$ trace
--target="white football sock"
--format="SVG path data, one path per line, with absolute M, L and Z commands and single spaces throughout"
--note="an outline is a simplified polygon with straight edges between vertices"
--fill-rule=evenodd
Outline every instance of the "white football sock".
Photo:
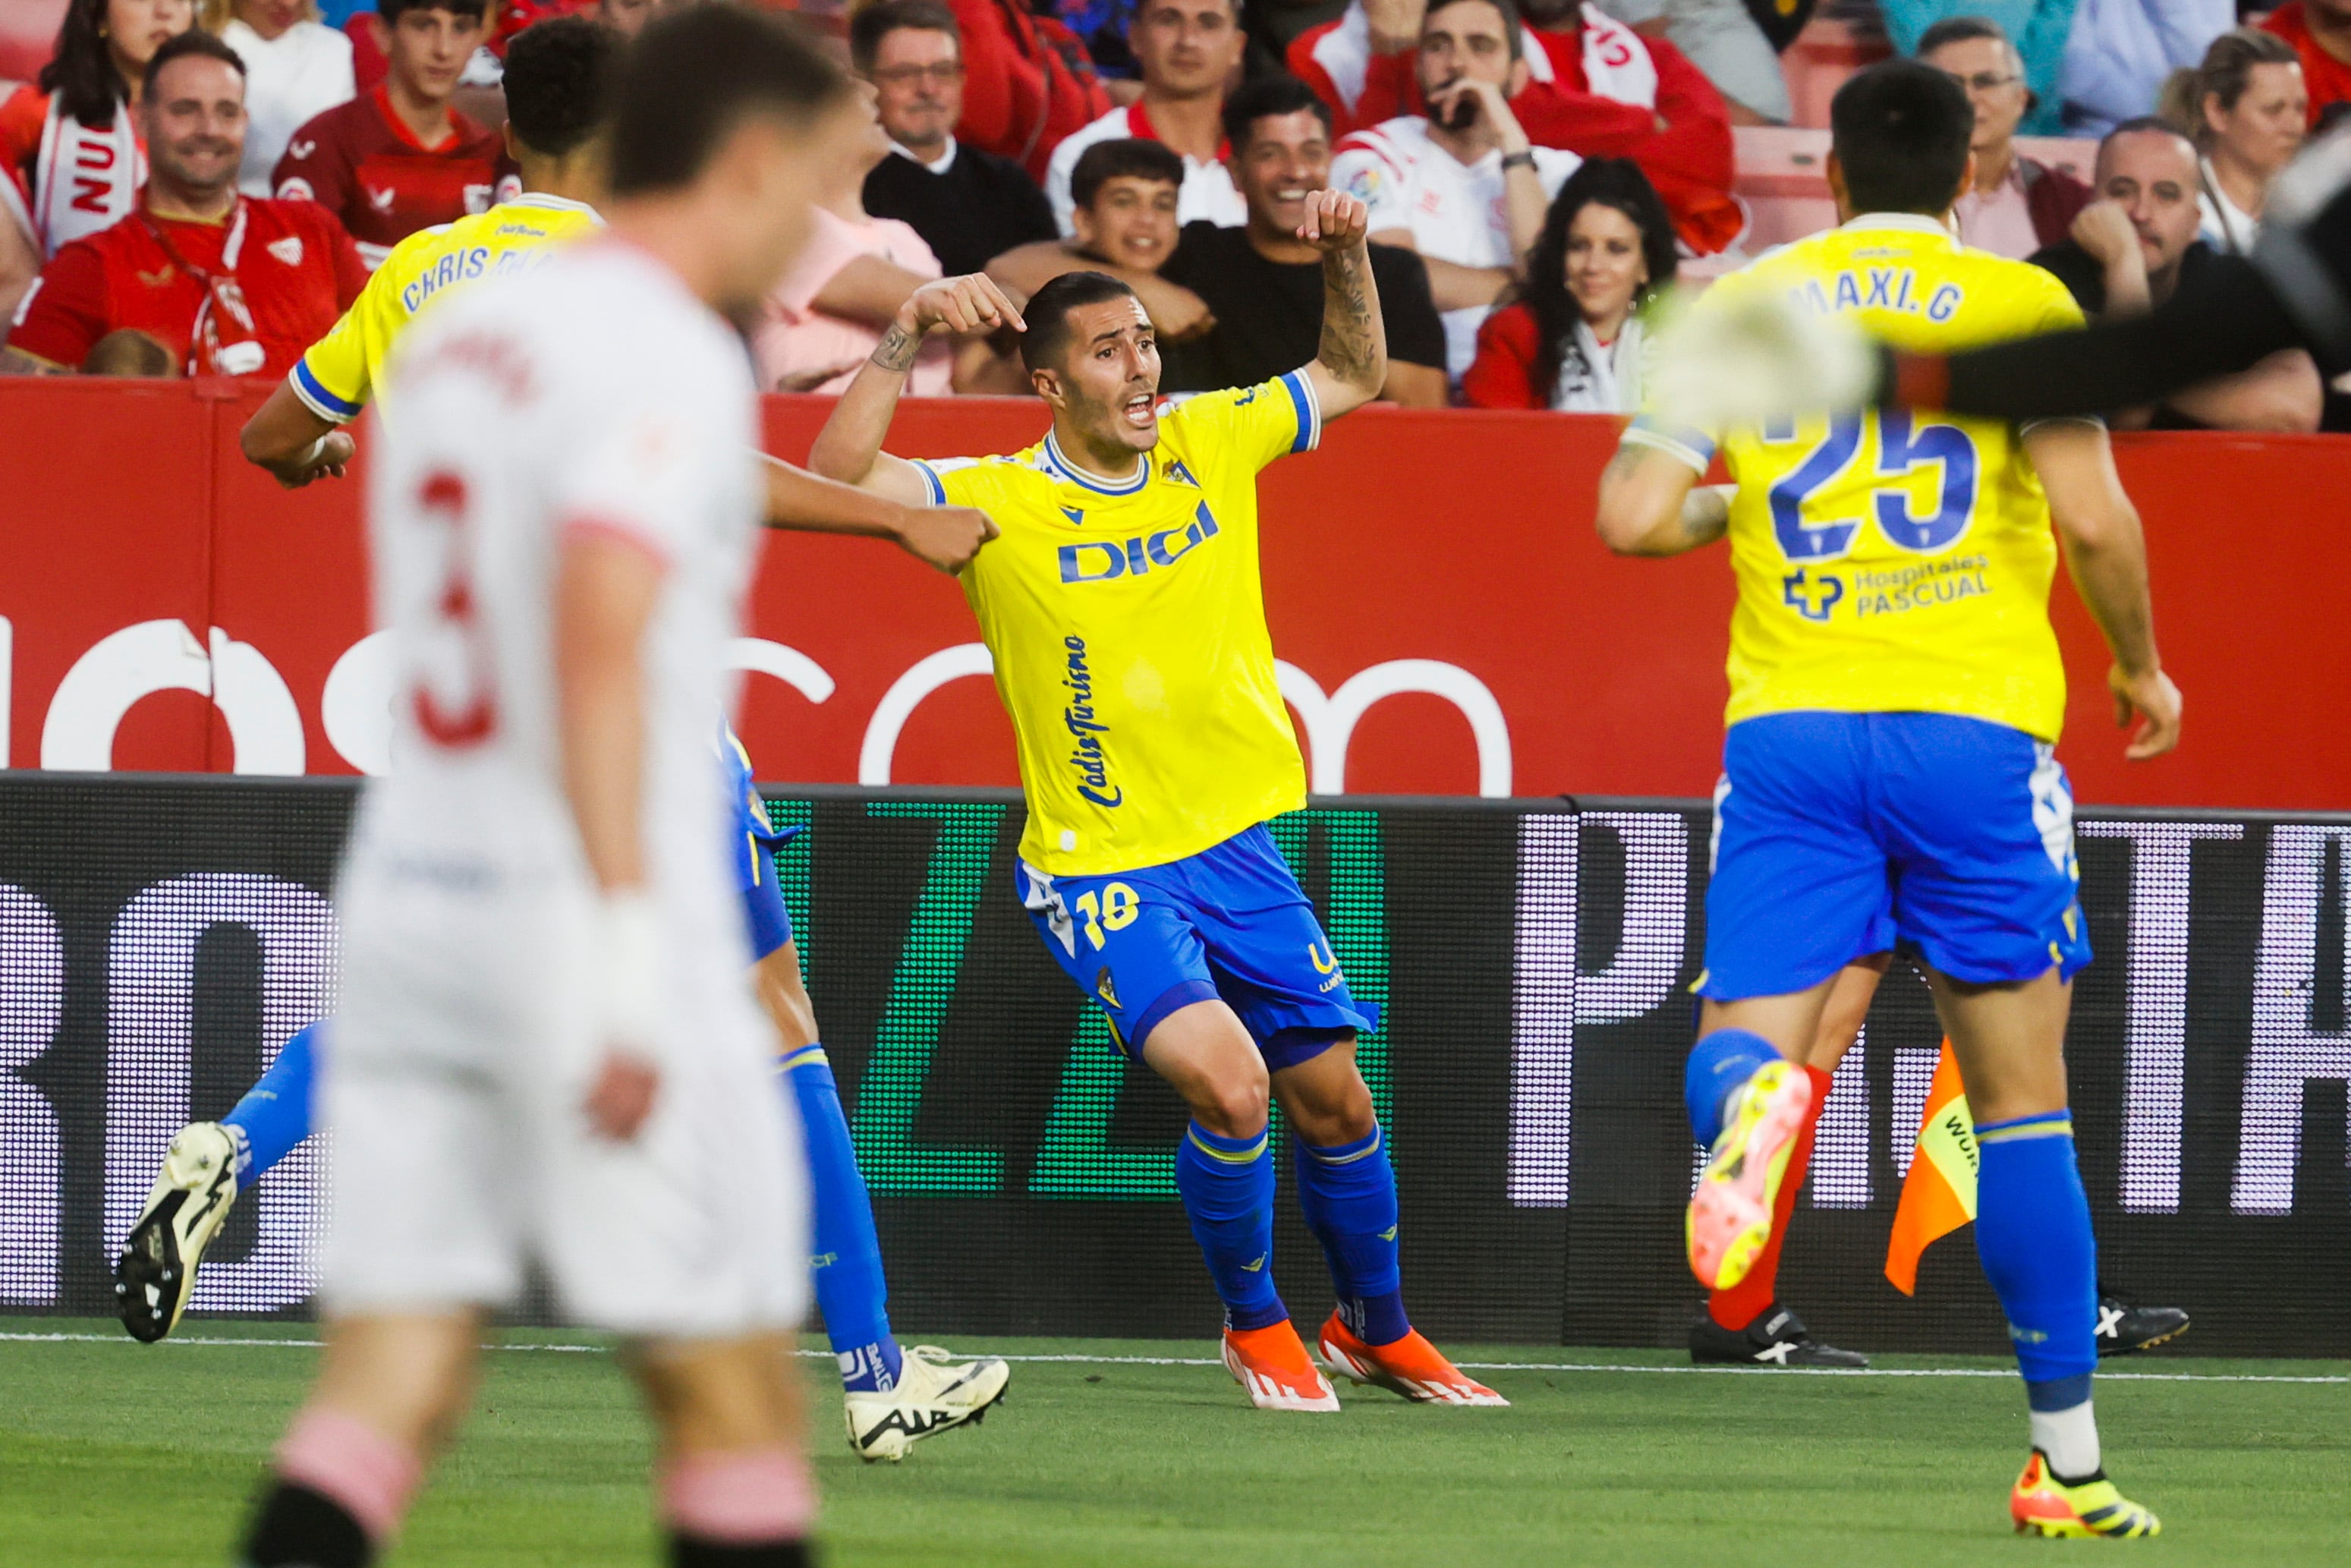
M 2075 1481 L 2097 1473 L 2102 1466 L 2100 1444 L 2091 1400 L 2085 1399 L 2076 1406 L 2055 1412 L 2030 1411 L 2031 1443 L 2046 1456 L 2051 1469 L 2061 1480 Z

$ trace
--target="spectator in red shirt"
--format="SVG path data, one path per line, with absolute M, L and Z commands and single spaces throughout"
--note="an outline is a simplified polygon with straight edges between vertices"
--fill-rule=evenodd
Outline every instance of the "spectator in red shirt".
M 1518 0 L 1531 79 L 1509 105 L 1533 143 L 1591 156 L 1628 156 L 1638 163 L 1672 212 L 1681 238 L 1701 255 L 1721 250 L 1737 239 L 1746 220 L 1729 193 L 1733 176 L 1733 145 L 1726 102 L 1702 72 L 1667 41 L 1644 37 L 1583 0 Z M 1423 110 L 1416 86 L 1416 47 L 1426 0 L 1354 0 L 1338 20 L 1300 35 L 1289 51 L 1288 67 L 1330 105 L 1342 134 Z
M 101 340 L 125 330 L 142 332 L 162 342 L 188 374 L 283 377 L 309 343 L 328 330 L 365 284 L 366 273 L 347 235 L 315 204 L 241 197 L 235 187 L 245 128 L 243 65 L 231 48 L 209 34 L 191 30 L 161 47 L 147 69 L 140 114 L 152 166 L 136 210 L 115 225 L 60 248 L 27 297 L 0 357 L 0 371 L 54 374 L 83 367 Z
M 1032 179 L 1043 182 L 1052 152 L 1061 139 L 1108 112 L 1113 106 L 1081 43 L 1058 22 L 1034 16 L 1024 0 L 949 0 L 962 40 L 965 74 L 963 114 L 956 131 L 961 141 L 1020 163 Z
M 498 132 L 457 111 L 451 104 L 465 66 L 483 38 L 486 0 L 381 0 L 379 12 L 387 43 L 389 73 L 382 84 L 312 119 L 293 135 L 273 177 L 277 198 L 312 198 L 339 218 L 371 268 L 380 264 L 394 245 L 417 230 L 482 211 L 519 191 L 519 182 Z
M 1613 413 L 1638 413 L 1651 340 L 1647 308 L 1675 279 L 1678 258 L 1671 222 L 1654 189 L 1630 161 L 1596 158 L 1584 163 L 1558 191 L 1527 264 L 1527 277 L 1519 299 L 1490 315 L 1479 328 L 1476 357 L 1462 382 L 1464 399 L 1470 406 Z
M 2258 25 L 2287 41 L 2300 56 L 2309 97 L 2308 124 L 2314 131 L 2325 109 L 2332 104 L 2351 99 L 2351 0 L 2288 0 Z
M 0 85 L 0 225 L 21 228 L 43 260 L 68 242 L 102 230 L 132 210 L 144 167 L 134 116 L 116 113 L 120 105 L 137 106 L 144 71 L 160 46 L 194 23 L 194 0 L 70 0 L 52 59 L 41 69 L 37 86 Z

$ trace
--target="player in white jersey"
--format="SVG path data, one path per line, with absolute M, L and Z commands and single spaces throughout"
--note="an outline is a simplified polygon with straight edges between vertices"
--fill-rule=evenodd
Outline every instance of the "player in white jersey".
M 805 1172 L 768 1073 L 773 1038 L 739 978 L 750 957 L 725 844 L 734 809 L 706 751 L 711 710 L 755 556 L 757 389 L 731 318 L 754 309 L 806 240 L 821 172 L 839 164 L 856 123 L 841 76 L 790 24 L 733 5 L 705 5 L 653 24 L 628 56 L 613 112 L 610 237 L 567 249 L 528 277 L 488 279 L 414 328 L 389 378 L 402 413 L 379 442 L 371 478 L 371 550 L 378 613 L 395 646 L 393 770 L 370 782 L 338 887 L 345 949 L 338 1045 L 324 1065 L 326 1123 L 338 1138 L 330 1222 L 321 1268 L 327 1347 L 317 1385 L 286 1437 L 241 1559 L 252 1568 L 360 1568 L 395 1531 L 424 1465 L 465 1415 L 484 1311 L 515 1298 L 536 1261 L 574 1320 L 622 1334 L 660 1429 L 661 1511 L 677 1568 L 800 1565 L 814 1503 L 790 1360 L 791 1333 L 807 1308 Z
M 1373 241 L 1416 250 L 1423 258 L 1446 330 L 1447 378 L 1458 387 L 1476 354 L 1478 329 L 1499 298 L 1512 285 L 1543 226 L 1549 200 L 1583 161 L 1573 152 L 1532 145 L 1507 103 L 1527 79 L 1520 20 L 1512 0 L 1437 0 L 1424 15 L 1415 68 L 1431 116 L 1404 115 L 1342 138 L 1334 152 L 1329 183 L 1366 203 Z

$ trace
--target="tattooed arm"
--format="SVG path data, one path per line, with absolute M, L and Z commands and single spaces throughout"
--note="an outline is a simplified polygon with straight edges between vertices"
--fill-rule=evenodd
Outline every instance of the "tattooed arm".
M 913 507 L 931 503 L 929 485 L 914 465 L 883 451 L 883 442 L 925 332 L 937 326 L 960 333 L 992 329 L 1005 325 L 1026 329 L 1019 311 L 987 277 L 974 275 L 927 282 L 907 299 L 871 355 L 842 394 L 810 453 L 810 469 L 821 477 L 849 484 Z
M 1385 332 L 1366 244 L 1368 211 L 1361 200 L 1328 190 L 1309 193 L 1298 235 L 1322 250 L 1324 288 L 1322 331 L 1317 360 L 1305 368 L 1324 422 L 1338 417 L 1379 396 L 1388 371 Z
M 1603 541 L 1614 554 L 1667 557 L 1704 546 L 1721 537 L 1727 528 L 1729 498 L 1736 486 L 1697 486 L 1701 475 L 1681 459 L 1657 448 L 1629 440 L 1620 447 L 1603 472 L 1595 522 Z

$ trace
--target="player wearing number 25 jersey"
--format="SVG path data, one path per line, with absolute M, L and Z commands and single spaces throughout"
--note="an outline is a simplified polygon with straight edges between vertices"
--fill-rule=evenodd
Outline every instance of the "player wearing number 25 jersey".
M 2016 1528 L 2053 1535 L 2147 1535 L 2158 1523 L 2105 1479 L 2091 1397 L 2096 1312 L 2095 1248 L 2066 1111 L 2063 1045 L 2071 977 L 2088 959 L 2066 777 L 2053 758 L 2065 691 L 2046 605 L 2059 550 L 2115 655 L 2112 689 L 2148 721 L 2129 754 L 2151 758 L 2174 743 L 2179 702 L 2157 657 L 2139 525 L 2094 421 L 2023 427 L 1886 411 L 1718 432 L 1690 429 L 1666 406 L 1646 411 L 1602 480 L 1599 531 L 1620 553 L 1676 554 L 1728 533 L 1738 586 L 1723 778 L 1718 788 L 1700 1029 L 1685 1077 L 1692 1130 L 1711 1153 L 1686 1212 L 1686 1248 L 1716 1322 L 1729 1330 L 1769 1304 L 1726 1300 L 1751 1277 L 1771 1278 L 1831 1076 L 1812 1056 L 1834 977 L 1848 962 L 1900 946 L 1925 967 L 1979 1122 L 1978 1251 L 2007 1318 L 2028 1394 L 2032 1453 L 2010 1498 Z M 1687 342 L 1786 299 L 1912 350 L 1940 351 L 2079 323 L 2053 277 L 1959 246 L 1946 220 L 1971 170 L 1972 110 L 1952 78 L 1914 61 L 1887 61 L 1854 76 L 1834 98 L 1830 179 L 1846 222 L 1735 273 L 1696 306 Z M 1736 482 L 1730 497 L 1692 491 L 1718 444 Z
M 1705 470 L 1718 448 L 1737 484 L 1727 523 L 1738 594 L 1730 634 L 1728 755 L 1704 994 L 1731 998 L 1802 990 L 1852 958 L 1910 939 L 1946 972 L 1970 980 L 2020 979 L 2058 962 L 2068 976 L 2089 958 L 2086 931 L 2074 906 L 2069 794 L 2051 751 L 2064 716 L 2064 674 L 2046 607 L 2058 556 L 2046 497 L 2017 427 L 1994 420 L 1929 418 L 1891 409 L 1715 433 L 1676 425 L 1668 410 L 1650 409 L 1624 437 Z M 1726 308 L 1743 289 L 1778 289 L 1823 312 L 1853 313 L 1870 332 L 1907 349 L 1941 351 L 2081 324 L 2081 313 L 2061 283 L 2042 269 L 1964 247 L 1932 216 L 1875 213 L 1778 250 L 1719 283 L 1701 308 Z M 1999 865 L 1990 907 L 1934 906 L 1948 895 L 1914 873 L 1901 889 L 1913 928 L 1901 929 L 1876 845 L 1860 846 L 1816 919 L 1764 919 L 1792 895 L 1781 855 L 1819 851 L 1784 823 L 1750 822 L 1783 784 L 1819 802 L 1870 755 L 1926 782 L 1940 777 L 1941 816 L 1970 875 Z M 1945 765 L 1955 753 L 1971 761 L 1998 759 L 1998 798 L 1968 792 Z M 1903 716 L 1871 727 L 1857 715 Z M 1875 896 L 1851 896 L 1875 878 Z
M 1719 433 L 1720 452 L 1738 486 L 1728 530 L 1739 595 L 1732 624 L 1728 722 L 1795 709 L 1963 713 L 2054 741 L 2064 718 L 2064 674 L 2045 609 L 2057 557 L 2046 498 L 2015 428 L 2002 421 L 1921 416 L 1885 410 Z M 2082 325 L 2082 313 L 2060 281 L 2043 269 L 1963 246 L 1935 218 L 1879 213 L 1782 247 L 1715 285 L 1727 305 L 1743 289 L 1779 289 L 1820 311 L 1854 314 L 1868 332 L 1908 350 L 1940 352 Z M 1662 449 L 1704 470 L 1717 447 L 1717 434 L 1674 426 L 1667 410 L 1645 412 L 1625 439 Z

